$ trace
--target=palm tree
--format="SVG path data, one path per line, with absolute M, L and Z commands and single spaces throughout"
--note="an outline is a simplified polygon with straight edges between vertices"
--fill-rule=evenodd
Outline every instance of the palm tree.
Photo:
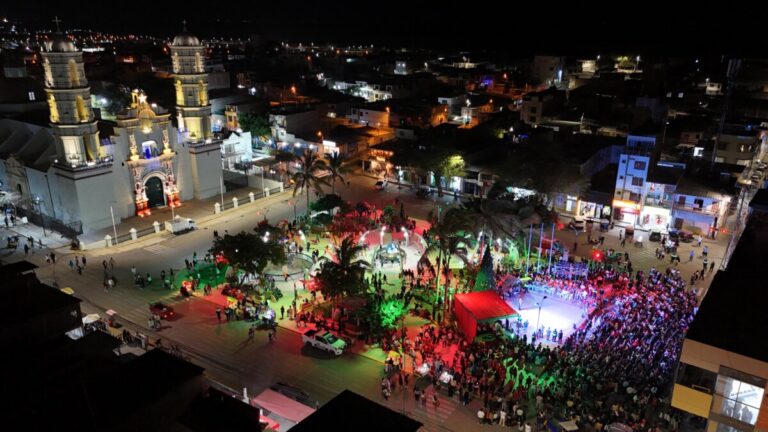
M 326 158 L 327 169 L 331 177 L 331 181 L 332 193 L 335 193 L 335 186 L 336 180 L 341 180 L 343 184 L 345 181 L 344 175 L 349 172 L 349 168 L 345 166 L 345 157 L 338 152 L 334 152 Z
M 514 238 L 524 227 L 519 220 L 516 207 L 515 202 L 506 198 L 494 199 L 473 197 L 461 204 L 460 209 L 464 217 L 471 221 L 473 225 L 481 228 L 485 234 L 486 233 L 493 237 L 497 238 L 504 235 L 510 238 Z
M 294 184 L 293 196 L 295 197 L 302 190 L 306 193 L 307 201 L 307 217 L 309 217 L 310 207 L 310 189 L 314 190 L 319 195 L 323 195 L 322 185 L 330 186 L 326 179 L 317 176 L 318 172 L 326 170 L 326 163 L 318 157 L 316 153 L 309 151 L 305 151 L 303 155 L 298 160 L 300 165 L 292 176 L 292 181 Z
M 273 150 L 272 154 L 276 161 L 280 164 L 281 178 L 281 183 L 283 178 L 283 173 L 287 172 L 287 164 L 294 161 L 298 158 L 295 154 L 287 151 L 281 150 Z
M 317 278 L 324 293 L 335 299 L 347 295 L 355 295 L 363 293 L 367 288 L 363 278 L 366 270 L 371 266 L 368 262 L 358 257 L 365 251 L 366 247 L 355 243 L 352 236 L 346 236 L 339 246 L 334 248 L 335 257 L 324 257 Z
M 446 267 L 450 269 L 450 262 L 453 255 L 455 254 L 465 261 L 467 257 L 460 253 L 462 250 L 462 245 L 466 245 L 468 241 L 466 232 L 471 226 L 460 210 L 453 208 L 446 212 L 442 219 L 438 219 L 433 212 L 430 213 L 429 218 L 431 222 L 430 234 L 434 239 L 424 252 L 426 254 L 432 251 L 438 251 L 436 287 L 436 292 L 440 292 L 441 272 L 442 261 L 446 260 Z M 444 285 L 444 307 L 447 307 L 448 301 L 448 285 Z

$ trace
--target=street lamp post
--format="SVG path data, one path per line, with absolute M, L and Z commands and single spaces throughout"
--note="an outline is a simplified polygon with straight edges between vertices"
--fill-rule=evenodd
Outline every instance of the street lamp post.
M 44 216 L 41 209 L 41 202 L 40 204 L 41 199 L 39 195 L 34 195 L 33 200 L 34 204 L 38 207 L 38 212 L 40 216 L 41 220 L 41 228 L 42 226 L 44 236 L 47 237 L 47 233 L 45 227 L 45 223 Z

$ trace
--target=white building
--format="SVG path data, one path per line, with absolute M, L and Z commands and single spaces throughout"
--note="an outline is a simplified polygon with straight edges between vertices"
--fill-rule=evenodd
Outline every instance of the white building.
M 178 206 L 183 200 L 207 198 L 219 192 L 221 165 L 221 142 L 211 133 L 211 114 L 208 100 L 207 79 L 203 67 L 204 48 L 193 35 L 185 32 L 175 38 L 171 47 L 179 125 L 178 131 L 171 125 L 169 113 L 150 103 L 142 91 L 134 91 L 132 105 L 118 116 L 107 137 L 100 139 L 98 126 L 91 107 L 90 87 L 84 73 L 82 54 L 65 35 L 58 33 L 49 41 L 43 54 L 46 93 L 50 112 L 50 129 L 18 122 L 4 121 L 0 126 L 0 179 L 7 188 L 22 194 L 22 208 L 41 213 L 66 225 L 79 227 L 74 231 L 87 232 L 112 226 L 112 213 L 117 224 L 125 217 L 148 215 L 153 207 Z

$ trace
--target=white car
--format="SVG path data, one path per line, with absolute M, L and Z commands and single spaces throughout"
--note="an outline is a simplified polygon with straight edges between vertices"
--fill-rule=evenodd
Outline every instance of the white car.
M 307 330 L 302 336 L 302 341 L 307 345 L 332 353 L 337 356 L 342 354 L 346 348 L 346 342 L 342 339 L 338 338 L 330 332 L 326 331 L 319 332 L 318 330 Z
M 568 225 L 569 228 L 578 231 L 584 231 L 585 229 L 585 222 L 584 218 L 576 216 L 572 220 Z
M 384 190 L 387 186 L 388 183 L 387 180 L 380 180 L 376 182 L 374 187 L 375 187 L 376 190 Z

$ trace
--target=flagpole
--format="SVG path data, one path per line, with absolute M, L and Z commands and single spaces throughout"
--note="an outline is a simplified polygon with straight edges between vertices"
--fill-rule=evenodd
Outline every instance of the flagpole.
M 552 262 L 552 258 L 554 254 L 555 231 L 555 223 L 553 222 L 552 226 L 552 230 L 551 243 L 549 251 L 549 257 L 548 264 L 550 272 L 551 274 L 552 267 L 551 269 Z
M 540 237 L 539 248 L 537 256 L 537 263 L 536 268 L 537 274 L 540 270 L 540 263 L 543 238 L 543 221 L 540 226 Z
M 530 251 L 531 246 L 532 242 L 532 223 L 529 228 L 529 237 L 527 250 L 526 265 L 526 275 L 527 275 L 529 271 Z
M 220 193 L 222 210 L 225 210 L 223 209 L 224 205 L 224 199 L 223 194 L 224 190 L 223 181 L 223 175 L 220 174 Z
M 110 206 L 110 210 L 112 223 L 113 227 L 113 231 L 115 238 L 115 245 L 117 245 L 118 241 L 114 216 L 113 208 L 114 207 Z

